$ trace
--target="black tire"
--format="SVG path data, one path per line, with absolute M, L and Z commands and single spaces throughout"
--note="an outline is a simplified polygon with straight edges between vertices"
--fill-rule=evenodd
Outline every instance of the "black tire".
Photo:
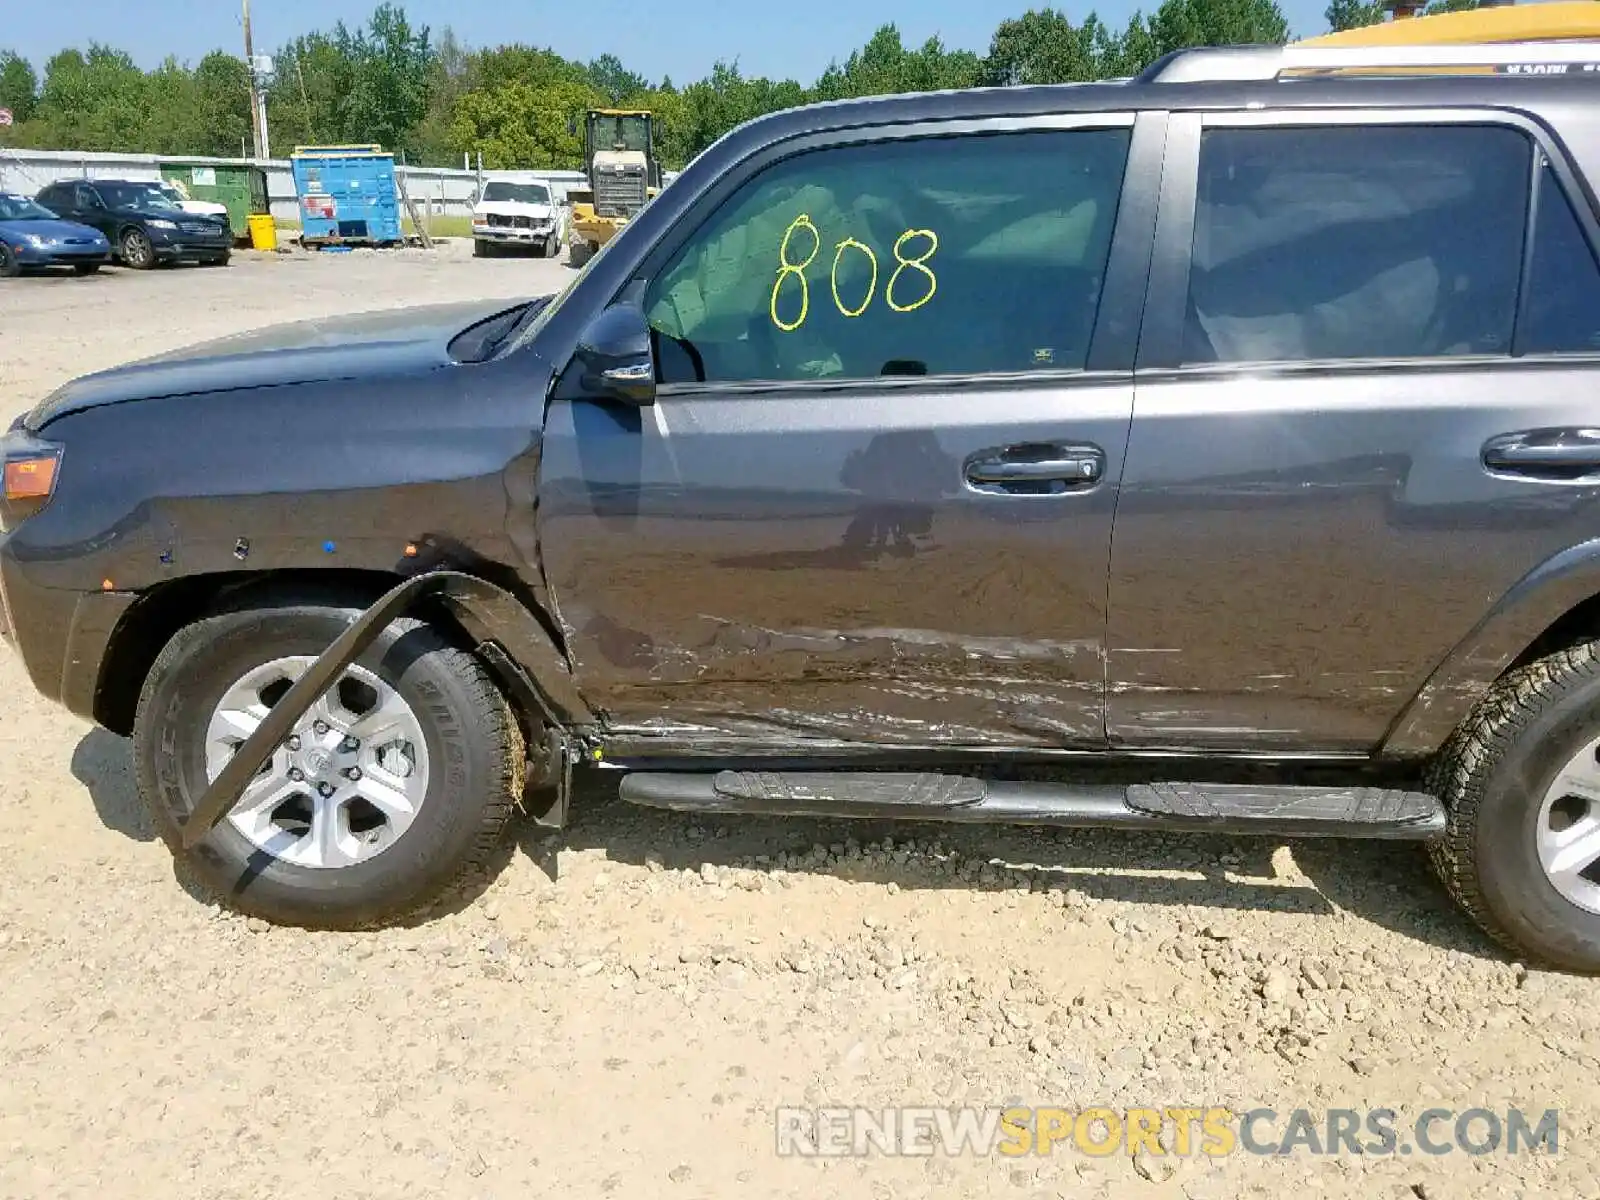
M 12 250 L 4 242 L 0 242 L 0 278 L 15 278 L 21 274 L 21 266 Z
M 211 267 L 224 267 L 230 264 L 230 254 L 222 254 L 222 255 L 202 260 L 204 266 Z
M 74 273 L 80 276 L 84 276 L 96 273 L 100 270 L 102 264 L 98 263 L 91 263 L 83 264 L 73 264 Z
M 181 848 L 181 823 L 206 787 L 204 728 L 225 691 L 251 668 L 291 654 L 320 654 L 348 625 L 352 610 L 303 605 L 224 613 L 185 627 L 168 643 L 154 663 L 140 695 L 132 738 L 139 791 L 161 837 L 201 884 L 243 913 L 277 923 L 324 929 L 361 929 L 402 920 L 456 891 L 492 859 L 521 790 L 525 765 L 522 733 L 508 705 L 474 656 L 448 645 L 431 627 L 414 620 L 396 621 L 358 661 L 399 693 L 417 715 L 433 770 L 413 823 L 382 852 L 348 867 L 316 868 L 292 864 L 259 849 L 224 819 L 192 851 Z
M 119 239 L 119 257 L 124 264 L 133 269 L 142 270 L 152 269 L 158 264 L 153 245 L 148 235 L 143 230 L 136 228 L 126 229 Z
M 488 257 L 490 248 L 482 239 L 474 239 L 473 246 L 473 256 L 479 258 Z
M 1591 642 L 1536 661 L 1500 679 L 1451 739 L 1432 768 L 1432 783 L 1450 810 L 1447 833 L 1429 847 L 1434 866 L 1452 896 L 1490 937 L 1528 962 L 1585 974 L 1600 973 L 1600 915 L 1579 907 L 1559 892 L 1540 864 L 1536 838 L 1543 798 L 1569 760 L 1600 734 L 1600 650 Z

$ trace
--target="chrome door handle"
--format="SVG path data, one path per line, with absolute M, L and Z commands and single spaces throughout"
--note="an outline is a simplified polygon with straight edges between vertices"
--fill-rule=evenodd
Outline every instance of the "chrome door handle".
M 1015 446 L 1000 450 L 983 452 L 968 461 L 964 472 L 967 482 L 978 490 L 1003 493 L 1036 494 L 1043 488 L 1048 492 L 1085 489 L 1099 481 L 1105 470 L 1105 453 L 1095 446 Z

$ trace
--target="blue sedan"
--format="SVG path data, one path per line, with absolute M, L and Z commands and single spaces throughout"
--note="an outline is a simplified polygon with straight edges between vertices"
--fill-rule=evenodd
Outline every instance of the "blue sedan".
M 71 266 L 78 274 L 88 274 L 98 270 L 110 258 L 110 245 L 104 234 L 89 226 L 62 219 L 30 198 L 14 194 L 0 193 L 0 277 L 17 276 L 27 267 Z

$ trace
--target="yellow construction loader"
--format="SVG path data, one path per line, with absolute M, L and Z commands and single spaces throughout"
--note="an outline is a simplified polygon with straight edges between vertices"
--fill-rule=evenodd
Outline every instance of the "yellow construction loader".
M 567 192 L 571 213 L 569 241 L 571 261 L 576 265 L 586 261 L 661 189 L 661 166 L 654 149 L 652 113 L 642 110 L 590 109 L 585 116 L 585 171 L 588 187 Z M 576 133 L 576 121 L 569 127 Z

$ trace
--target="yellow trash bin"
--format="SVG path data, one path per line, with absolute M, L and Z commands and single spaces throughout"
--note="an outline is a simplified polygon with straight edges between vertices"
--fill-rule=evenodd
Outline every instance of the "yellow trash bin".
M 251 214 L 247 219 L 252 247 L 258 251 L 274 251 L 277 246 L 276 230 L 273 218 L 269 215 Z

